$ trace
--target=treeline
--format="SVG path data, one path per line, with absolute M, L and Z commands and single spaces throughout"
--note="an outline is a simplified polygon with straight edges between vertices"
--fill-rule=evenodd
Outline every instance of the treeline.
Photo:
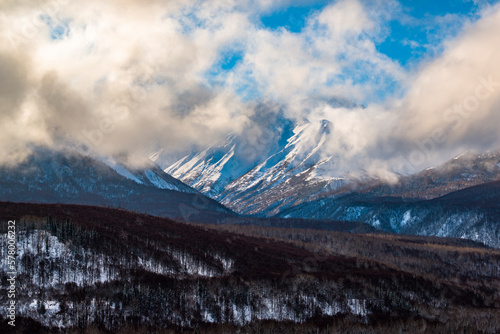
M 500 250 L 491 248 L 470 240 L 390 234 L 356 234 L 317 230 L 235 225 L 213 225 L 199 225 L 205 228 L 256 237 L 264 237 L 275 241 L 288 242 L 300 247 L 314 252 L 319 258 L 330 255 L 342 255 L 366 261 L 375 261 L 388 267 L 414 274 L 429 280 L 458 282 L 490 288 L 500 301 Z

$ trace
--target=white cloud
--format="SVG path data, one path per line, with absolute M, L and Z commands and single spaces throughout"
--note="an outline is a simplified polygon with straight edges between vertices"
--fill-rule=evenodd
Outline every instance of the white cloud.
M 255 111 L 252 102 L 245 102 L 241 95 L 243 90 L 286 106 L 291 117 L 302 119 L 307 108 L 311 113 L 308 117 L 325 117 L 335 122 L 339 140 L 329 144 L 329 154 L 343 154 L 346 168 L 354 161 L 362 168 L 377 170 L 393 167 L 395 159 L 428 138 L 437 127 L 449 131 L 447 142 L 436 146 L 436 151 L 460 149 L 469 143 L 485 149 L 499 144 L 495 126 L 498 122 L 498 89 L 458 126 L 446 123 L 442 114 L 473 93 L 480 77 L 492 76 L 500 82 L 497 62 L 500 50 L 496 46 L 500 19 L 498 7 L 488 9 L 477 23 L 468 25 L 460 36 L 444 45 L 443 55 L 421 67 L 416 73 L 408 73 L 394 61 L 377 51 L 376 44 L 388 34 L 387 21 L 395 17 L 399 9 L 395 2 L 346 0 L 335 1 L 311 15 L 301 33 L 293 33 L 284 29 L 271 31 L 258 22 L 258 15 L 293 2 L 216 0 L 212 1 L 148 0 L 106 1 L 85 1 L 58 0 L 41 7 L 30 6 L 31 2 L 2 0 L 0 6 L 3 14 L 0 19 L 0 162 L 20 160 L 32 145 L 62 145 L 84 143 L 100 154 L 118 154 L 126 152 L 136 157 L 160 147 L 168 151 L 208 144 L 244 128 Z M 309 99 L 342 96 L 360 102 L 377 100 L 380 90 L 388 91 L 396 87 L 395 97 L 409 87 L 407 95 L 396 103 L 349 110 L 309 105 Z M 215 78 L 209 73 L 220 60 L 221 53 L 240 50 L 244 57 L 234 69 Z M 58 27 L 64 30 L 58 38 L 50 38 Z
M 468 25 L 458 37 L 446 43 L 442 56 L 423 65 L 411 80 L 412 86 L 396 110 L 400 118 L 393 134 L 393 141 L 398 142 L 408 150 L 416 150 L 425 155 L 425 160 L 421 157 L 415 160 L 422 160 L 418 167 L 433 164 L 442 159 L 467 149 L 486 150 L 500 148 L 500 137 L 497 130 L 500 119 L 500 70 L 498 63 L 500 48 L 496 42 L 500 31 L 500 5 L 486 10 L 478 22 Z
M 0 55 L 3 60 L 0 70 L 0 98 L 3 103 L 0 117 L 5 118 L 2 143 L 10 143 L 3 146 L 1 160 L 11 160 L 13 155 L 21 158 L 31 145 L 53 145 L 57 143 L 83 143 L 100 154 L 137 153 L 157 145 L 167 147 L 206 143 L 239 128 L 249 111 L 236 95 L 222 88 L 207 92 L 203 76 L 216 60 L 219 50 L 245 33 L 246 15 L 231 11 L 219 12 L 227 2 L 212 2 L 202 5 L 198 14 L 217 25 L 193 26 L 188 34 L 179 18 L 180 12 L 186 8 L 186 2 L 172 1 L 166 4 L 160 1 L 138 2 L 84 2 L 63 1 L 55 5 L 50 16 L 51 22 L 66 22 L 68 33 L 55 41 L 50 37 L 53 27 L 39 17 L 48 14 L 39 8 L 10 3 L 2 4 L 9 12 L 2 17 L 0 35 L 5 36 L 0 43 Z M 185 92 L 206 92 L 201 99 Z M 23 135 L 15 136 L 15 132 L 22 128 Z M 175 110 L 181 103 L 185 110 Z
M 367 9 L 358 1 L 342 0 L 325 7 L 321 12 L 311 15 L 303 32 L 296 34 L 283 29 L 277 31 L 257 30 L 252 33 L 246 51 L 245 61 L 239 69 L 239 77 L 244 78 L 242 85 L 248 85 L 247 73 L 250 73 L 259 91 L 283 102 L 288 101 L 291 97 L 304 99 L 312 95 L 342 95 L 362 102 L 373 97 L 376 91 L 389 81 L 398 81 L 404 78 L 403 70 L 392 60 L 378 52 L 372 39 L 371 31 L 377 27 L 379 32 L 383 30 L 377 26 L 385 24 L 384 20 L 378 21 L 379 17 L 388 15 L 381 7 L 373 6 Z M 353 76 L 364 76 L 363 80 Z

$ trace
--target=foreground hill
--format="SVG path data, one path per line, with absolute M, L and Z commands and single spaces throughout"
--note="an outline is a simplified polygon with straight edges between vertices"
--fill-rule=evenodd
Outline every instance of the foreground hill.
M 469 332 L 495 333 L 499 331 L 500 303 L 500 252 L 466 240 L 355 234 L 267 227 L 219 225 L 193 226 L 158 217 L 105 208 L 71 205 L 0 203 L 1 231 L 2 244 L 7 245 L 6 221 L 15 219 L 17 231 L 17 331 L 27 333 L 78 330 L 85 332 L 162 332 L 233 333 L 243 329 L 243 333 L 328 333 L 370 330 L 383 333 L 418 332 L 444 333 Z M 6 248 L 2 247 L 0 263 L 2 289 L 6 289 Z M 1 332 L 12 331 L 3 318 Z M 5 306 L 7 295 L 2 293 L 0 300 Z

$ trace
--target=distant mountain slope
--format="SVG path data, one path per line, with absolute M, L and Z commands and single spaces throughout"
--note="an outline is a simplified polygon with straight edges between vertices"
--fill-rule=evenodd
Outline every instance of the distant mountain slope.
M 327 193 L 323 193 L 321 197 L 327 197 L 340 194 L 351 193 L 365 194 L 375 196 L 396 196 L 405 198 L 420 199 L 430 199 L 439 197 L 452 192 L 473 186 L 494 181 L 500 180 L 500 152 L 492 152 L 480 154 L 475 154 L 470 152 L 466 152 L 436 167 L 430 168 L 414 174 L 408 175 L 401 175 L 398 182 L 394 184 L 389 184 L 383 180 L 369 179 L 358 182 L 352 182 L 344 186 Z
M 204 196 L 193 189 L 165 173 L 158 167 L 152 164 L 146 168 L 136 169 L 131 169 L 110 159 L 103 159 L 107 164 L 90 157 L 81 155 L 75 152 L 56 152 L 43 149 L 39 149 L 24 162 L 12 168 L 6 167 L 0 167 L 0 200 L 19 202 L 86 204 L 124 208 L 156 215 L 181 219 L 201 221 L 206 220 L 211 222 L 233 212 L 215 201 Z
M 228 184 L 241 175 L 247 172 L 252 166 L 241 157 L 237 150 L 239 146 L 235 137 L 229 136 L 226 141 L 217 146 L 210 147 L 200 152 L 196 152 L 186 156 L 163 171 L 182 180 L 201 192 L 211 197 L 216 198 L 221 190 Z
M 328 155 L 327 145 L 331 142 L 337 140 L 334 124 L 327 120 L 311 121 L 306 120 L 300 124 L 294 124 L 282 117 L 278 117 L 270 121 L 275 129 L 268 131 L 270 140 L 265 144 L 273 147 L 248 164 L 244 153 L 252 153 L 252 145 L 248 146 L 244 137 L 231 136 L 219 145 L 200 152 L 193 153 L 168 166 L 165 171 L 237 212 L 242 214 L 272 217 L 289 208 L 308 201 L 351 193 L 375 196 L 393 196 L 412 199 L 433 199 L 458 190 L 492 181 L 500 180 L 500 152 L 477 154 L 468 151 L 438 166 L 410 175 L 400 175 L 397 183 L 390 183 L 367 175 L 361 180 L 351 180 L 335 174 L 336 167 L 342 157 Z
M 325 198 L 314 200 L 286 210 L 279 214 L 280 217 L 287 217 L 315 219 L 329 219 L 345 221 L 361 221 L 383 230 L 397 233 L 447 237 L 465 238 L 482 242 L 493 247 L 500 248 L 500 181 L 489 183 L 460 190 L 432 200 L 407 200 L 396 197 L 380 197 L 364 194 L 355 194 L 341 195 L 331 198 Z
M 189 186 L 166 173 L 157 165 L 150 161 L 146 162 L 146 166 L 134 169 L 132 168 L 127 168 L 125 165 L 118 162 L 115 159 L 108 157 L 98 158 L 101 162 L 115 170 L 119 174 L 139 184 L 160 189 L 165 189 L 188 193 L 199 194 L 199 192 Z
M 351 330 L 367 332 L 377 328 L 389 333 L 426 331 L 440 333 L 476 332 L 493 333 L 500 331 L 499 252 L 470 242 L 432 238 L 350 234 L 315 231 L 249 227 L 234 233 L 214 229 L 222 226 L 195 226 L 157 217 L 113 209 L 74 205 L 0 203 L 0 242 L 7 244 L 7 220 L 15 220 L 17 233 L 16 330 L 20 333 L 93 332 L 136 332 L 235 333 L 250 330 L 255 333 L 316 333 L 327 328 L 336 332 Z M 8 270 L 6 248 L 0 249 L 0 277 L 6 278 Z M 0 331 L 12 333 L 2 312 Z M 0 302 L 5 305 L 9 302 L 6 293 L 0 295 Z M 5 291 L 10 283 L 2 278 L 0 288 Z
M 165 171 L 241 214 L 271 216 L 286 208 L 303 202 L 310 198 L 339 187 L 345 183 L 344 179 L 329 177 L 327 172 L 335 163 L 336 157 L 325 156 L 324 147 L 333 136 L 333 124 L 326 120 L 307 122 L 295 127 L 288 121 L 281 119 L 274 125 L 279 129 L 279 134 L 272 143 L 273 148 L 261 159 L 249 164 L 244 161 L 245 153 L 252 153 L 252 147 L 248 147 L 244 138 L 231 136 L 217 147 L 211 147 L 201 152 L 188 155 L 165 169 Z
M 345 181 L 340 178 L 333 178 L 325 175 L 325 167 L 334 163 L 334 157 L 327 157 L 324 153 L 324 145 L 331 139 L 333 125 L 327 120 L 318 121 L 295 127 L 291 136 L 284 147 L 251 170 L 226 186 L 217 197 L 222 203 L 231 207 L 238 208 L 238 212 L 246 214 L 257 214 L 267 216 L 271 216 L 286 208 L 302 202 L 329 189 L 340 187 Z

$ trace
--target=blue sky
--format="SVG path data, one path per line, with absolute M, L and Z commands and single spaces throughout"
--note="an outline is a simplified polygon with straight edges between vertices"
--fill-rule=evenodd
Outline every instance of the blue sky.
M 371 19 L 377 26 L 377 32 L 364 31 L 361 38 L 371 40 L 380 56 L 385 56 L 404 72 L 411 72 L 423 63 L 439 57 L 444 47 L 444 42 L 451 40 L 462 31 L 464 24 L 472 22 L 480 18 L 481 10 L 486 6 L 498 2 L 498 0 L 408 0 L 378 1 L 360 0 L 365 10 L 372 15 Z M 324 88 L 333 87 L 348 82 L 366 92 L 362 98 L 350 97 L 363 104 L 378 103 L 390 98 L 404 95 L 405 90 L 397 74 L 387 73 L 380 69 L 372 72 L 372 59 L 363 59 L 350 63 L 345 59 L 352 55 L 340 54 L 332 57 L 332 61 L 345 60 L 339 73 L 329 78 L 324 84 Z M 319 1 L 295 2 L 287 6 L 277 6 L 273 10 L 261 12 L 254 24 L 260 29 L 271 31 L 282 35 L 286 32 L 298 35 L 306 35 L 305 39 L 316 39 L 319 34 L 312 23 L 326 8 L 340 1 Z M 232 71 L 245 60 L 245 50 L 229 48 L 221 54 L 219 62 L 207 73 L 209 83 L 224 82 L 226 74 Z M 260 97 L 259 88 L 263 85 L 247 74 L 253 72 L 248 71 L 237 73 L 245 83 L 234 88 L 246 100 Z M 349 39 L 344 43 L 349 47 Z M 317 94 L 315 89 L 311 94 Z
M 303 29 L 306 24 L 307 18 L 316 11 L 320 10 L 326 6 L 329 3 L 325 1 L 323 2 L 315 2 L 306 6 L 294 6 L 282 8 L 262 16 L 260 19 L 264 27 L 271 29 L 277 29 L 284 28 L 292 32 L 298 33 Z
M 444 40 L 454 36 L 459 32 L 465 19 L 476 19 L 480 10 L 484 5 L 497 3 L 497 0 L 398 0 L 401 8 L 397 9 L 395 15 L 387 23 L 389 34 L 377 44 L 377 49 L 403 65 L 409 65 L 427 57 L 432 57 L 438 55 L 441 49 L 440 44 Z M 296 33 L 302 32 L 309 17 L 335 1 L 312 1 L 307 5 L 283 7 L 262 16 L 260 20 L 264 27 L 270 29 L 284 29 Z
M 410 62 L 417 62 L 424 57 L 432 57 L 437 55 L 441 50 L 440 45 L 442 41 L 456 35 L 462 27 L 463 19 L 469 18 L 473 20 L 478 18 L 478 13 L 481 7 L 479 4 L 471 0 L 438 0 L 400 0 L 403 7 L 404 19 L 400 20 L 395 19 L 390 22 L 390 34 L 383 42 L 378 45 L 379 50 L 404 65 Z M 497 1 L 486 1 L 482 4 L 493 3 Z

